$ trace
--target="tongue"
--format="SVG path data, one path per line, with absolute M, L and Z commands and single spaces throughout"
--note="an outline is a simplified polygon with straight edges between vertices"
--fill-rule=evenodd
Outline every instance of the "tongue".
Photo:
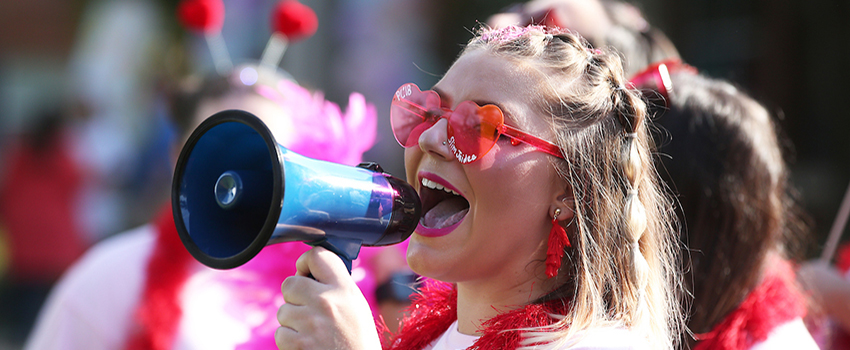
M 454 224 L 460 221 L 468 212 L 468 202 L 462 198 L 457 197 L 442 201 L 424 215 L 421 222 L 425 227 L 434 228 L 443 228 Z

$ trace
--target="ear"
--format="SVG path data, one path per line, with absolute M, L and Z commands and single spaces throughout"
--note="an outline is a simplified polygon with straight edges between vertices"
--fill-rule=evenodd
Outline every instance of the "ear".
M 558 208 L 560 212 L 556 219 L 559 221 L 571 221 L 575 215 L 575 200 L 571 190 L 568 187 L 565 191 L 561 192 L 554 196 L 550 208 L 549 217 L 551 218 L 555 216 Z

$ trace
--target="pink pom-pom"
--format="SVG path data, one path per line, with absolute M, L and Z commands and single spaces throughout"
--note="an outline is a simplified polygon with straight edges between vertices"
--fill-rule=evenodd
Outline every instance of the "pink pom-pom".
M 188 29 L 205 33 L 212 33 L 219 32 L 223 26 L 224 18 L 224 5 L 222 0 L 184 0 L 178 5 L 177 14 L 178 18 L 182 25 Z
M 296 41 L 311 36 L 316 32 L 318 25 L 317 17 L 314 11 L 309 7 L 300 3 L 295 0 L 283 0 L 278 3 L 275 8 L 273 13 L 272 24 L 275 31 L 285 36 L 291 41 Z

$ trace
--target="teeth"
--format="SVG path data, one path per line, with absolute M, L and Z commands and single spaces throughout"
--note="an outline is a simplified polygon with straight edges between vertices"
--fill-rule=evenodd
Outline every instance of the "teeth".
M 441 190 L 455 195 L 460 196 L 457 192 L 446 188 L 443 186 L 435 182 L 425 178 L 424 177 L 421 181 L 422 185 L 428 188 L 437 190 Z

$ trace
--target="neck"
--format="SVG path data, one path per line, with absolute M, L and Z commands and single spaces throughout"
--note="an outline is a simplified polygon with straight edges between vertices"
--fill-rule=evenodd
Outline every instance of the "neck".
M 546 279 L 543 270 L 530 274 L 525 271 L 520 275 L 524 278 L 520 280 L 505 278 L 498 278 L 485 281 L 477 281 L 457 282 L 458 295 L 457 300 L 458 331 L 463 334 L 472 335 L 481 335 L 481 324 L 487 320 L 502 312 L 522 307 L 543 296 L 555 288 L 554 279 Z

